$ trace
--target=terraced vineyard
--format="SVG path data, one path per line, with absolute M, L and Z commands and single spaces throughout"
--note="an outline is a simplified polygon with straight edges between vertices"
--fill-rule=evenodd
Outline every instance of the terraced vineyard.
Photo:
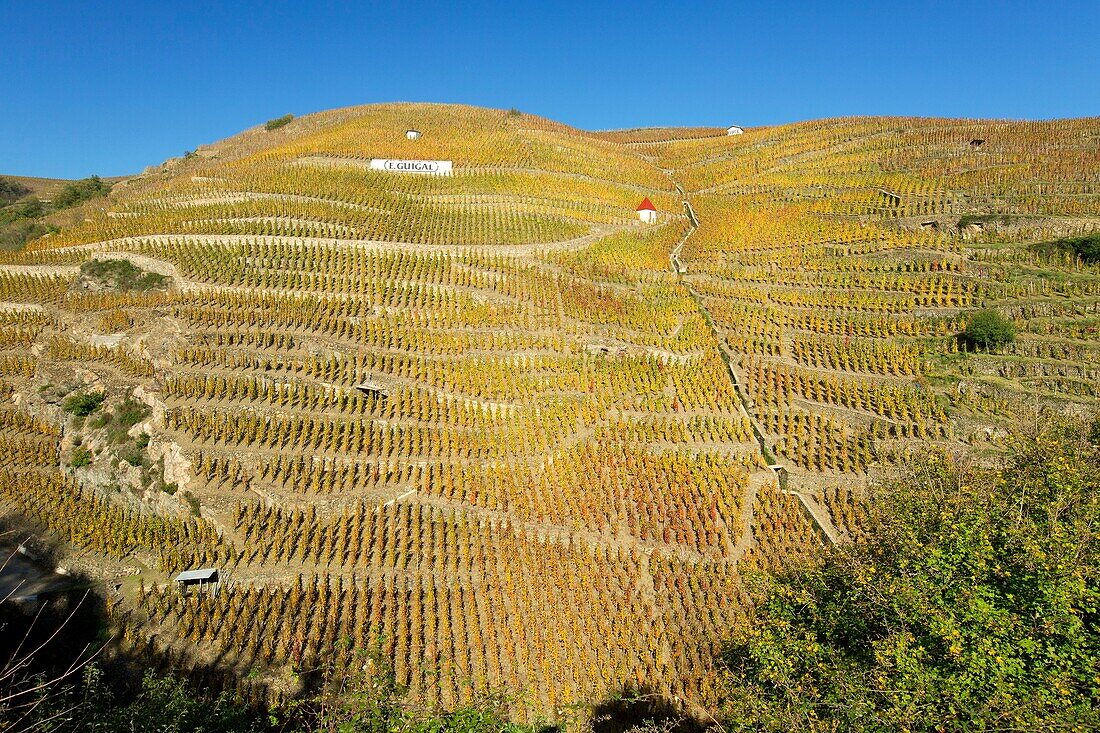
M 784 566 L 860 530 L 860 499 L 872 478 L 929 441 L 978 455 L 996 449 L 1001 427 L 1037 399 L 1081 408 L 1096 403 L 1100 282 L 1097 266 L 1040 243 L 1097 229 L 1100 218 L 1100 120 L 1027 123 L 858 118 L 752 130 L 732 138 L 710 129 L 588 133 L 518 113 L 433 105 L 385 105 L 317 114 L 270 132 L 252 130 L 129 182 L 81 224 L 6 256 L 0 272 L 1 498 L 5 506 L 84 553 L 84 564 L 107 579 L 135 572 L 110 598 L 129 643 L 231 672 L 253 697 L 292 694 L 297 674 L 380 640 L 400 679 L 425 704 L 452 706 L 494 689 L 513 693 L 517 718 L 553 717 L 625 689 L 647 689 L 694 708 L 713 702 L 716 646 L 745 608 L 745 570 Z M 993 306 L 1013 319 L 1021 335 L 1003 354 L 962 353 L 956 336 L 974 309 Z M 403 176 L 368 170 L 370 157 L 455 160 L 454 177 Z M 217 594 L 179 594 L 167 581 L 180 569 L 216 565 L 228 578 Z M 111 266 L 160 274 L 141 287 L 106 287 L 93 274 Z M 636 224 L 634 208 L 644 195 L 662 212 L 655 227 Z M 103 392 L 105 401 L 81 416 L 80 398 Z

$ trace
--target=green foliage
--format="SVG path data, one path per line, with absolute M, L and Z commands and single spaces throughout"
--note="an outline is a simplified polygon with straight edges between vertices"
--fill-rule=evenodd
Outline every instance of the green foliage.
M 86 393 L 82 392 L 69 396 L 62 404 L 62 409 L 71 414 L 77 417 L 85 417 L 91 414 L 100 408 L 105 398 L 104 392 L 98 392 Z
M 357 652 L 347 671 L 326 667 L 321 670 L 321 686 L 317 694 L 291 704 L 283 713 L 298 721 L 304 731 L 339 731 L 343 733 L 534 733 L 535 728 L 508 722 L 504 712 L 504 700 L 495 696 L 485 697 L 465 707 L 451 711 L 428 711 L 411 707 L 406 697 L 406 691 L 398 682 L 385 656 L 377 648 Z
M 1100 262 L 1100 232 L 1095 232 L 1088 235 L 1078 237 L 1064 238 L 1056 241 L 1057 245 L 1065 249 L 1072 251 L 1084 261 L 1090 264 Z
M 105 182 L 97 176 L 92 177 L 72 182 L 66 185 L 53 199 L 54 206 L 59 209 L 73 207 L 89 200 L 107 195 L 112 188 L 111 184 Z
M 109 442 L 117 444 L 130 441 L 129 431 L 133 426 L 146 419 L 151 413 L 151 409 L 145 404 L 127 397 L 122 403 L 112 408 L 109 414 L 109 420 L 102 425 L 92 427 L 107 427 L 107 435 Z M 145 441 L 140 447 L 144 448 L 148 440 L 148 436 L 143 434 Z
M 0 250 L 18 250 L 28 242 L 54 230 L 53 228 L 34 219 L 18 219 L 6 224 L 0 224 Z
M 36 198 L 32 198 L 27 200 L 11 204 L 0 209 L 0 224 L 9 224 L 28 219 L 33 220 L 45 216 L 48 212 L 46 207 L 42 201 Z
M 265 124 L 265 130 L 272 131 L 285 126 L 291 122 L 295 117 L 291 114 L 287 114 L 281 117 L 269 120 Z
M 1087 264 L 1094 264 L 1100 262 L 1100 232 L 1093 232 L 1088 234 L 1072 237 L 1066 237 L 1049 241 L 1032 244 L 1029 249 L 1043 256 L 1048 257 L 1057 255 L 1061 259 L 1065 254 L 1069 254 L 1080 259 Z
M 72 468 L 77 469 L 84 467 L 90 464 L 92 460 L 92 454 L 86 448 L 78 447 L 73 453 L 70 464 Z
M 194 733 L 200 731 L 239 733 L 264 730 L 257 716 L 227 693 L 216 696 L 197 694 L 189 688 L 185 682 L 173 676 L 147 672 L 141 682 L 140 689 L 131 701 L 116 705 L 109 696 L 97 692 L 102 686 L 85 683 L 87 705 L 82 712 L 92 712 L 90 719 L 84 722 L 84 729 L 90 733 Z
M 117 451 L 118 457 L 132 466 L 136 467 L 145 468 L 149 466 L 149 460 L 143 449 L 138 445 L 134 443 L 121 446 Z
M 120 291 L 146 291 L 167 288 L 170 278 L 162 274 L 146 271 L 136 266 L 127 259 L 104 259 L 102 260 L 89 260 L 81 265 L 80 269 L 82 280 L 96 284 L 99 288 Z
M 26 200 L 0 207 L 0 249 L 7 250 L 15 250 L 21 248 L 26 242 L 36 238 L 54 229 L 40 221 L 49 211 L 42 201 L 36 198 L 31 198 Z M 0 196 L 0 202 L 4 201 Z
M 15 180 L 0 176 L 0 203 L 9 203 L 23 197 L 30 193 L 30 189 Z
M 995 310 L 983 310 L 971 314 L 967 319 L 967 324 L 962 334 L 962 339 L 968 344 L 973 347 L 985 350 L 996 350 L 1016 340 L 1016 329 L 1014 324 Z
M 105 195 L 110 191 L 111 185 L 95 176 L 67 184 L 57 195 L 50 206 L 36 198 L 19 201 L 31 190 L 14 181 L 0 177 L 0 250 L 18 250 L 27 242 L 57 230 L 58 228 L 41 220 L 56 210 L 77 205 L 93 198 Z
M 821 565 L 756 582 L 756 618 L 737 631 L 725 653 L 728 730 L 853 731 L 1097 730 L 1100 717 L 1100 443 L 1089 440 L 1089 426 L 1080 421 L 1042 415 L 1031 434 L 1015 437 L 1010 456 L 997 468 L 967 466 L 937 452 L 930 455 L 873 501 L 870 531 L 857 543 L 830 549 Z
M 186 681 L 173 675 L 146 671 L 137 690 L 126 692 L 101 668 L 93 664 L 85 668 L 79 685 L 51 684 L 44 679 L 31 713 L 21 718 L 22 730 L 46 730 L 61 733 L 255 733 L 277 731 L 288 733 L 532 733 L 537 729 L 507 722 L 492 698 L 449 712 L 411 712 L 405 704 L 399 687 L 368 663 L 361 673 L 324 678 L 335 687 L 303 700 L 296 700 L 267 714 L 247 707 L 229 692 L 215 695 L 190 687 Z M 0 730 L 8 730 L 7 723 L 15 721 L 16 711 L 6 710 L 0 703 Z
M 199 499 L 189 492 L 185 492 L 181 495 L 188 505 L 192 516 L 200 516 L 201 512 L 201 505 Z

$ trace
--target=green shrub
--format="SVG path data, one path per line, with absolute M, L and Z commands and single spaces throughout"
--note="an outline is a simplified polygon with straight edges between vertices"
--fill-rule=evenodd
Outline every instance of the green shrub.
M 200 509 L 201 507 L 199 499 L 189 492 L 185 492 L 181 495 L 188 505 L 192 515 L 198 517 L 201 513 Z
M 999 466 L 977 466 L 934 451 L 910 466 L 901 478 L 878 490 L 871 503 L 867 531 L 859 540 L 827 551 L 820 562 L 771 577 L 749 576 L 754 617 L 737 628 L 725 652 L 726 731 L 883 731 L 1100 730 L 1097 678 L 1100 660 L 1100 446 L 1085 439 L 1090 427 L 1083 421 L 1047 415 L 1009 441 L 1010 453 Z
M 142 447 L 135 443 L 130 443 L 120 447 L 117 452 L 119 458 L 132 466 L 140 468 L 147 468 L 149 465 L 149 460 Z
M 80 268 L 82 278 L 95 283 L 102 288 L 123 291 L 146 291 L 166 288 L 170 280 L 168 276 L 152 272 L 148 272 L 136 266 L 127 259 L 97 259 L 84 262 Z
M 108 440 L 113 443 L 123 443 L 129 440 L 129 432 L 132 427 L 147 418 L 151 413 L 151 409 L 143 403 L 128 398 L 112 410 L 108 430 Z M 140 441 L 143 436 L 146 442 L 140 446 L 144 448 L 148 441 L 148 436 L 144 433 L 136 440 Z
M 97 176 L 92 177 L 72 182 L 66 185 L 53 199 L 54 206 L 59 209 L 67 208 L 78 205 L 92 199 L 107 195 L 112 188 L 111 184 L 105 182 Z
M 1048 257 L 1069 254 L 1079 258 L 1086 263 L 1091 264 L 1100 263 L 1100 231 L 1074 237 L 1067 237 L 1033 244 L 1028 248 L 1044 257 Z
M 104 392 L 94 392 L 92 393 L 80 393 L 72 395 L 65 400 L 62 404 L 62 409 L 71 414 L 77 417 L 85 417 L 91 414 L 100 408 L 105 398 Z
M 55 229 L 34 219 L 19 219 L 11 223 L 0 225 L 0 249 L 11 251 L 20 249 L 28 242 L 38 238 Z
M 17 200 L 30 193 L 30 189 L 18 182 L 5 177 L 0 177 L 0 202 L 6 203 Z
M 1078 237 L 1066 238 L 1057 240 L 1057 244 L 1062 247 L 1071 250 L 1084 261 L 1090 264 L 1100 262 L 1100 232 L 1095 232 L 1090 234 Z
M 985 350 L 996 350 L 1016 340 L 1016 329 L 1014 324 L 995 310 L 983 310 L 972 314 L 968 317 L 966 326 L 961 336 L 966 343 L 973 347 Z
M 84 467 L 90 464 L 92 460 L 92 453 L 85 448 L 79 446 L 73 453 L 70 463 L 72 468 L 77 469 Z
M 288 114 L 281 117 L 269 120 L 265 124 L 265 129 L 268 131 L 272 131 L 285 126 L 291 122 L 294 118 L 293 114 Z
M 49 213 L 44 203 L 35 197 L 27 200 L 11 204 L 0 209 L 0 224 L 9 224 L 25 220 L 35 220 L 41 218 Z

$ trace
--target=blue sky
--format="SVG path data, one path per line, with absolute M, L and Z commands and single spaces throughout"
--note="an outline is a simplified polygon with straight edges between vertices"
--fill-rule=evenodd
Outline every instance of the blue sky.
M 127 174 L 284 113 L 302 114 L 347 105 L 396 100 L 453 102 L 521 109 L 589 129 L 665 124 L 756 125 L 853 114 L 1044 118 L 1100 115 L 1100 1 L 1048 2 L 768 2 L 525 2 L 370 3 L 196 2 L 68 2 L 0 0 L 0 173 L 62 177 Z

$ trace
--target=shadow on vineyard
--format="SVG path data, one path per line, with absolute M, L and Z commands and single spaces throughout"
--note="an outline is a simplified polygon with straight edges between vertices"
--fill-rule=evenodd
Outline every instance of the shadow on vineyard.
M 711 727 L 684 712 L 682 707 L 658 692 L 644 688 L 626 688 L 617 695 L 595 705 L 592 710 L 591 727 L 593 733 L 624 733 L 631 731 L 654 733 L 701 733 Z

